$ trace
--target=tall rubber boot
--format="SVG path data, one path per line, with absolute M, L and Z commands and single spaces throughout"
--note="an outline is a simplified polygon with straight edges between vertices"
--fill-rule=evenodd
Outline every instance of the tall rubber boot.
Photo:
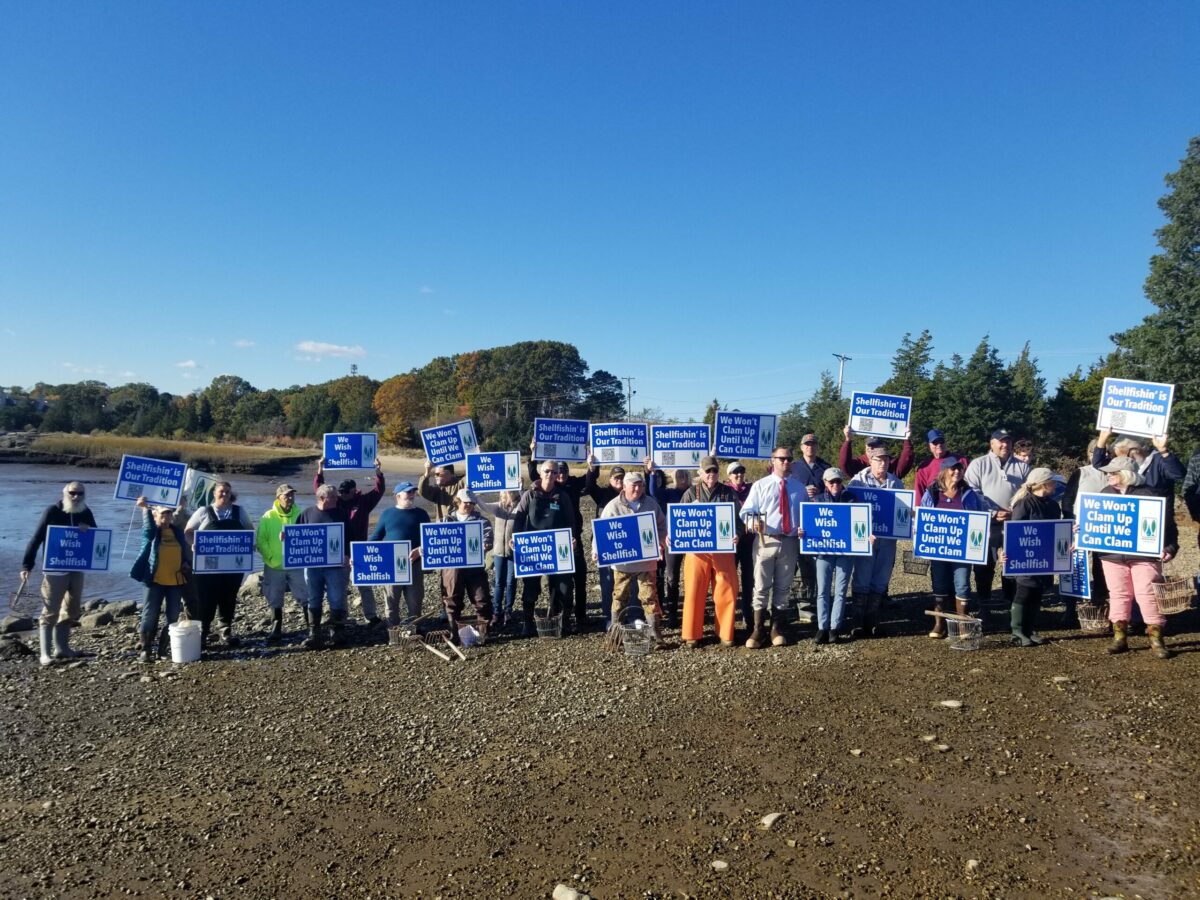
M 266 638 L 266 643 L 279 643 L 282 638 L 282 625 L 283 613 L 282 609 L 276 609 L 272 611 L 272 626 Z
M 155 632 L 140 632 L 141 648 L 139 656 L 139 661 L 144 664 L 151 664 L 155 662 L 155 652 L 154 648 L 155 640 Z
M 1041 597 L 1032 597 L 1027 599 L 1024 624 L 1024 635 L 1034 646 L 1040 646 L 1045 643 L 1045 639 L 1039 636 L 1036 631 L 1042 604 Z
M 347 611 L 343 610 L 335 610 L 331 609 L 329 615 L 330 627 L 330 643 L 334 646 L 340 646 L 344 641 L 344 624 L 347 618 Z
M 946 637 L 946 626 L 944 618 L 938 616 L 934 618 L 935 624 L 928 634 L 929 638 L 941 639 Z M 943 612 L 946 605 L 947 597 L 943 595 L 934 595 L 933 601 L 933 612 Z
M 325 646 L 323 635 L 321 628 L 323 610 L 320 608 L 308 608 L 308 637 L 302 642 L 305 649 L 320 649 Z
M 1147 631 L 1150 641 L 1150 647 L 1151 651 L 1156 658 L 1164 660 L 1172 658 L 1174 654 L 1165 644 L 1163 637 L 1161 625 L 1147 625 Z
M 787 646 L 788 640 L 786 632 L 786 628 L 783 622 L 784 611 L 778 608 L 772 609 L 771 624 L 771 629 L 770 634 L 772 647 L 778 647 Z
M 49 666 L 54 662 L 53 651 L 53 637 L 52 637 L 54 626 L 49 624 L 40 624 L 39 629 L 39 639 L 40 649 L 39 662 L 41 666 Z
M 966 616 L 969 615 L 968 610 L 968 599 L 956 596 L 955 597 L 955 610 L 958 615 Z
M 81 651 L 74 650 L 69 646 L 70 632 L 71 625 L 66 622 L 61 622 L 54 625 L 54 658 L 59 660 L 76 658 L 82 655 Z
M 764 626 L 765 610 L 756 608 L 753 612 L 753 628 L 750 636 L 745 643 L 745 647 L 749 649 L 760 649 L 766 642 L 766 634 Z
M 239 646 L 241 642 L 233 633 L 233 627 L 232 622 L 222 622 L 221 629 L 221 635 L 223 640 L 227 647 L 233 648 Z
M 646 618 L 647 628 L 657 648 L 662 648 L 665 644 L 659 628 L 658 617 L 652 612 L 646 612 Z
M 877 627 L 879 610 L 882 599 L 881 593 L 871 592 L 866 597 L 862 621 L 862 637 L 871 638 L 878 636 Z
M 159 632 L 157 642 L 157 656 L 161 659 L 170 659 L 170 643 L 169 626 L 165 624 Z
M 310 627 L 310 610 L 308 606 L 303 606 L 302 610 L 304 626 L 307 631 Z
M 1034 646 L 1033 642 L 1026 636 L 1025 629 L 1026 604 L 1023 597 L 1015 597 L 1011 605 L 1010 614 L 1010 627 L 1013 643 L 1022 647 Z
M 1128 633 L 1128 621 L 1117 621 L 1112 623 L 1113 633 L 1112 641 L 1106 649 L 1109 654 L 1118 654 L 1126 652 L 1129 650 L 1127 639 Z
M 865 613 L 868 601 L 868 594 L 865 592 L 852 590 L 847 598 L 849 602 L 849 607 L 846 611 L 844 619 L 844 630 L 850 633 L 861 632 L 865 624 Z

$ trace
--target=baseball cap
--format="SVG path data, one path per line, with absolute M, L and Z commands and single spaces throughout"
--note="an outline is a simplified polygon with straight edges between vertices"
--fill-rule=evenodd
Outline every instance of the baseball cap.
M 807 444 L 813 444 L 818 443 L 818 440 L 814 433 L 808 433 L 803 436 L 800 442 L 802 445 Z
M 930 429 L 927 434 L 927 443 L 937 443 L 944 442 L 945 438 L 944 432 L 938 429 Z
M 826 482 L 839 481 L 846 481 L 848 476 L 838 467 L 831 466 L 825 469 L 822 475 L 822 479 Z
M 1124 471 L 1137 472 L 1137 467 L 1133 460 L 1126 456 L 1115 457 L 1106 465 L 1099 468 L 1099 471 L 1105 473 L 1111 473 Z
M 275 493 L 276 497 L 281 497 L 290 494 L 295 494 L 297 489 L 287 483 L 282 483 L 278 485 Z
M 735 460 L 728 465 L 727 469 L 727 473 L 731 474 L 737 472 L 745 472 L 746 470 L 744 465 L 739 461 Z
M 698 471 L 702 474 L 710 470 L 719 470 L 718 462 L 714 456 L 706 456 L 701 458 L 698 468 Z
M 990 437 L 993 440 L 998 440 L 1003 441 L 1012 439 L 1012 434 L 1006 429 L 1002 428 L 998 428 L 993 431 Z
M 416 485 L 408 481 L 404 481 L 395 485 L 394 489 L 394 493 L 398 494 L 401 493 L 406 493 L 417 489 Z
M 624 474 L 624 482 L 627 484 L 644 482 L 644 479 L 641 473 L 637 471 L 632 471 Z

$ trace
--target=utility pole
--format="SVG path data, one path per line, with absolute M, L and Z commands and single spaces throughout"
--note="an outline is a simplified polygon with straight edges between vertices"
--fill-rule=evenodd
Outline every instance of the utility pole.
M 838 396 L 840 398 L 842 394 L 842 387 L 845 362 L 852 361 L 852 358 L 843 354 L 835 353 L 832 355 L 839 360 L 839 370 L 837 386 Z
M 626 418 L 628 419 L 632 414 L 632 397 L 637 392 L 633 390 L 632 385 L 633 377 L 622 377 L 620 380 L 626 381 L 627 391 L 627 403 Z
M 509 417 L 509 410 L 511 399 L 503 399 L 504 407 L 504 418 L 507 420 Z

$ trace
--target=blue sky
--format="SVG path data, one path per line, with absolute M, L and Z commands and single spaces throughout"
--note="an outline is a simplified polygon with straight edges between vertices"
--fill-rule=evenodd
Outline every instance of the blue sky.
M 444 355 L 534 338 L 572 341 L 591 366 L 634 378 L 635 404 L 686 420 L 714 397 L 746 411 L 776 412 L 808 397 L 837 352 L 848 353 L 847 386 L 869 389 L 884 379 L 903 332 L 930 328 L 938 357 L 970 353 L 984 334 L 1007 356 L 1029 341 L 1050 381 L 1106 352 L 1110 334 L 1136 323 L 1151 309 L 1141 290 L 1161 216 L 1155 204 L 1200 124 L 1200 9 L 1194 2 L 961 4 L 637 3 L 22 3 L 0 0 L 0 307 L 0 384 L 143 380 L 181 394 L 231 372 L 262 388 L 323 381 L 350 370 L 383 379 Z

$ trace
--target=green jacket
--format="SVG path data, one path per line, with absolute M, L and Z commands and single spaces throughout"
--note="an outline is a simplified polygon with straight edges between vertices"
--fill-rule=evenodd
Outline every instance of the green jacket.
M 256 530 L 256 546 L 265 566 L 276 569 L 281 569 L 283 564 L 282 537 L 282 526 L 295 524 L 303 511 L 294 502 L 291 511 L 285 514 L 276 502 L 262 516 Z

